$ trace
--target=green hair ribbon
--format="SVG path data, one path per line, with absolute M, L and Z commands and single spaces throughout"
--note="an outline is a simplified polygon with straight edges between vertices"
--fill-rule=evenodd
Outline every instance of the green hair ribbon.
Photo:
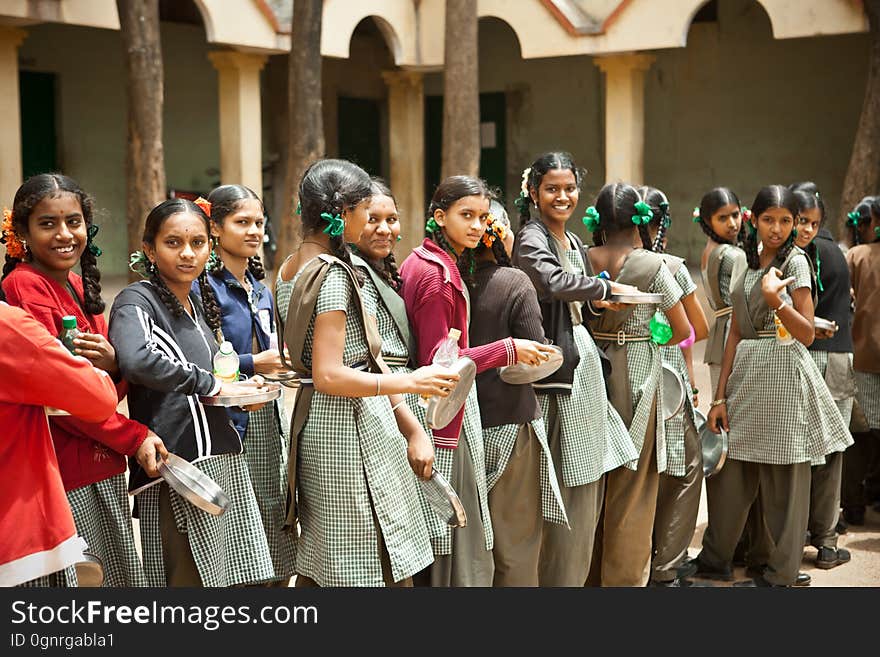
M 322 231 L 325 233 L 333 237 L 340 236 L 344 231 L 345 225 L 341 215 L 337 214 L 334 215 L 326 212 L 320 215 L 321 218 L 328 222 L 328 226 Z
M 87 247 L 90 253 L 96 258 L 102 256 L 102 249 L 95 244 L 94 239 L 99 230 L 99 226 L 95 224 L 89 224 L 87 231 Z
M 874 229 L 874 233 L 876 238 L 880 238 L 880 227 L 875 227 Z
M 699 223 L 700 221 L 700 211 L 699 206 L 695 206 L 695 207 L 692 214 L 692 222 L 695 223 Z
M 528 198 L 524 192 L 520 192 L 519 196 L 515 199 L 514 203 L 518 210 L 522 212 L 528 208 Z
M 853 227 L 857 227 L 859 222 L 860 217 L 860 213 L 854 210 L 847 214 L 847 224 Z
M 211 238 L 211 250 L 206 265 L 208 272 L 215 272 L 222 268 L 222 261 L 216 251 L 216 245 L 217 241 L 216 238 Z
M 427 220 L 425 227 L 425 231 L 429 233 L 436 233 L 440 231 L 440 227 L 436 222 L 433 217 L 432 217 Z
M 151 266 L 150 262 L 143 250 L 139 250 L 130 254 L 129 269 L 138 274 L 143 278 L 148 278 Z
M 635 204 L 634 208 L 636 212 L 631 218 L 633 224 L 637 225 L 645 225 L 649 223 L 653 217 L 653 212 L 648 204 L 642 201 L 640 201 Z
M 824 292 L 824 287 L 821 278 L 821 260 L 819 254 L 818 249 L 816 249 L 816 276 L 818 289 L 820 292 Z
M 298 202 L 296 209 L 296 215 L 301 215 L 302 213 L 302 207 L 301 202 Z
M 669 213 L 669 204 L 666 200 L 659 203 L 659 208 L 661 212 L 662 216 L 661 222 L 664 228 L 669 228 L 671 225 L 671 217 Z
M 585 215 L 582 220 L 584 224 L 590 232 L 594 232 L 599 228 L 600 218 L 598 210 L 593 206 L 589 206 L 586 210 Z

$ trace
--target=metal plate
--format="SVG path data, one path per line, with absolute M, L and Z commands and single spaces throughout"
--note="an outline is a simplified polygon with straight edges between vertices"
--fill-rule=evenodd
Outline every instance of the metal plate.
M 545 345 L 551 348 L 554 352 L 547 361 L 544 361 L 538 365 L 531 365 L 524 363 L 519 363 L 511 366 L 499 368 L 499 374 L 501 380 L 509 384 L 528 384 L 543 379 L 557 371 L 561 366 L 564 360 L 562 350 L 558 346 L 552 345 Z
M 167 461 L 160 461 L 158 468 L 160 474 L 170 487 L 192 504 L 207 512 L 218 516 L 223 514 L 231 502 L 220 486 L 204 473 L 186 460 L 170 452 Z
M 426 422 L 431 429 L 439 429 L 448 425 L 463 406 L 474 383 L 477 368 L 475 364 L 470 358 L 460 357 L 453 364 L 450 369 L 460 375 L 460 379 L 450 394 L 446 398 L 433 397 L 429 399 L 426 411 Z
M 52 407 L 45 406 L 45 411 L 47 416 L 68 416 L 71 414 L 64 410 Z
M 235 384 L 243 389 L 246 394 L 236 395 L 219 395 L 215 396 L 199 395 L 198 399 L 204 406 L 217 406 L 232 407 L 263 403 L 277 399 L 281 396 L 281 384 L 273 382 L 259 384 L 248 381 L 243 381 Z
M 658 293 L 640 293 L 638 294 L 612 294 L 608 300 L 615 303 L 638 304 L 657 304 L 663 302 L 663 295 Z
M 426 480 L 419 479 L 425 497 L 433 511 L 445 522 L 452 527 L 465 527 L 467 523 L 467 517 L 463 506 L 456 492 L 445 478 L 436 470 L 432 470 L 432 475 L 430 479 Z
M 96 555 L 89 552 L 83 552 L 84 560 L 74 564 L 79 587 L 99 587 L 103 586 L 104 580 L 104 569 L 102 560 Z
M 702 455 L 704 478 L 708 478 L 718 473 L 724 465 L 728 451 L 728 434 L 722 430 L 720 434 L 715 434 L 709 429 L 706 416 L 700 411 L 696 409 L 695 413 L 697 417 L 696 429 L 700 438 Z
M 670 365 L 664 362 L 662 365 L 662 379 L 661 379 L 663 402 L 663 414 L 664 420 L 669 420 L 683 411 L 687 392 L 680 374 Z
M 262 374 L 260 375 L 264 380 L 274 382 L 287 382 L 293 380 L 297 380 L 298 376 L 296 372 L 291 370 L 292 371 L 284 371 L 267 374 Z
M 834 322 L 820 317 L 814 317 L 814 328 L 829 331 L 836 333 L 839 329 L 838 325 Z

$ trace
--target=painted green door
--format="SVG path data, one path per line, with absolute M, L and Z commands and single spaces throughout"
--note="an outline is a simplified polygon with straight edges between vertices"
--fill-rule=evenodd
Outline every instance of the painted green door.
M 489 185 L 505 193 L 506 173 L 506 101 L 504 92 L 480 93 L 481 150 L 480 174 Z M 425 145 L 426 153 L 425 174 L 425 186 L 428 202 L 440 180 L 442 149 L 443 96 L 427 96 L 426 100 L 425 115 Z
M 372 176 L 378 176 L 382 174 L 381 126 L 380 101 L 371 99 L 338 97 L 338 143 L 339 157 L 356 163 Z
M 55 96 L 56 74 L 19 71 L 20 85 L 21 130 L 23 178 L 39 173 L 51 172 L 57 170 L 57 144 L 56 139 Z

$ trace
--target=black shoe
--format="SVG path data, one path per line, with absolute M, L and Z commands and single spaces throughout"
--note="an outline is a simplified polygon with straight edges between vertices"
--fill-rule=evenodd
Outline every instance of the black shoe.
M 830 569 L 842 564 L 849 562 L 851 558 L 850 552 L 844 548 L 819 547 L 816 562 L 817 567 L 823 569 Z
M 672 587 L 679 588 L 702 587 L 711 587 L 711 584 L 700 583 L 687 579 L 676 577 L 674 580 L 666 581 L 665 582 L 652 580 L 649 586 L 656 587 Z
M 746 570 L 745 572 L 748 577 L 755 578 L 763 577 L 763 574 L 766 568 L 766 564 L 762 564 L 760 565 L 754 565 L 746 566 Z
M 803 572 L 799 572 L 796 578 L 796 580 L 793 586 L 798 587 L 805 587 L 810 585 L 811 581 L 811 576 L 808 574 Z
M 776 588 L 780 587 L 784 588 L 785 586 L 770 583 L 761 576 L 750 579 L 733 583 L 733 587 L 771 587 Z
M 847 508 L 845 507 L 842 512 L 842 515 L 845 521 L 849 525 L 859 526 L 864 525 L 865 519 L 865 508 L 851 507 Z
M 696 562 L 697 568 L 695 575 L 697 577 L 723 581 L 733 581 L 734 577 L 730 567 L 715 568 L 707 565 L 699 560 L 699 556 L 694 561 Z
M 685 558 L 679 565 L 676 570 L 677 578 L 684 579 L 694 576 L 698 570 L 698 565 L 696 559 Z

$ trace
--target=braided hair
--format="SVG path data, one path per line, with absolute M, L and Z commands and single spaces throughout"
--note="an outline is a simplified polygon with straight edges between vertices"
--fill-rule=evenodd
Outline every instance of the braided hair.
M 261 210 L 265 213 L 261 199 L 249 188 L 242 185 L 227 184 L 216 188 L 210 193 L 207 200 L 211 203 L 209 220 L 220 227 L 227 216 L 238 210 L 242 202 L 246 200 L 255 200 L 260 203 Z M 258 254 L 248 258 L 248 269 L 257 280 L 263 280 L 265 276 L 265 270 Z M 223 270 L 224 266 L 222 261 L 218 256 L 215 261 L 212 268 L 209 263 L 210 273 L 215 274 Z
M 532 190 L 537 194 L 542 180 L 546 173 L 555 169 L 569 169 L 573 174 L 579 191 L 586 174 L 586 170 L 577 166 L 569 153 L 562 151 L 546 152 L 539 156 L 524 172 L 523 188 L 516 202 L 519 211 L 520 223 L 520 228 L 531 219 L 530 208 Z
M 726 205 L 735 205 L 738 209 L 741 205 L 739 199 L 733 191 L 726 187 L 717 187 L 706 193 L 702 198 L 698 207 L 698 222 L 705 235 L 719 244 L 731 244 L 730 241 L 718 235 L 711 226 L 711 217 Z M 738 245 L 744 243 L 747 231 L 746 222 L 742 217 L 737 239 Z
M 13 224 L 16 234 L 20 237 L 27 234 L 30 216 L 35 206 L 48 197 L 57 197 L 64 193 L 70 193 L 77 197 L 87 229 L 93 225 L 94 205 L 92 198 L 70 177 L 57 173 L 47 173 L 32 176 L 25 181 L 16 192 L 13 203 Z M 98 315 L 104 312 L 105 304 L 101 296 L 101 274 L 97 266 L 97 256 L 86 246 L 80 257 L 80 266 L 84 290 L 83 309 L 91 315 Z M 22 259 L 11 257 L 7 251 L 1 278 L 6 277 Z M 25 260 L 31 259 L 27 255 Z
M 511 231 L 511 225 L 509 217 L 502 204 L 495 200 L 490 201 L 490 214 L 494 223 L 487 228 L 486 234 L 474 250 L 477 255 L 490 249 L 496 263 L 500 266 L 510 267 L 512 265 L 502 239 L 498 234 L 499 227 L 504 227 L 500 230 L 507 231 Z
M 848 215 L 847 221 L 847 225 L 851 227 L 851 234 L 853 245 L 859 245 L 861 241 L 859 226 L 869 225 L 872 221 L 874 215 L 880 216 L 880 197 L 865 196 Z
M 164 201 L 152 209 L 146 218 L 142 240 L 146 244 L 155 247 L 155 242 L 163 224 L 171 215 L 183 213 L 192 214 L 203 220 L 207 234 L 210 235 L 210 219 L 199 206 L 187 199 L 176 198 Z M 198 278 L 205 321 L 214 333 L 218 342 L 222 342 L 221 311 L 207 276 L 207 268 L 203 268 Z M 176 296 L 171 291 L 154 263 L 148 268 L 149 280 L 155 288 L 160 299 L 175 319 L 184 315 L 185 309 Z
M 595 202 L 595 207 L 599 215 L 599 223 L 593 234 L 594 246 L 601 246 L 605 244 L 608 235 L 631 230 L 636 227 L 631 218 L 637 214 L 636 204 L 644 201 L 636 188 L 626 183 L 607 183 L 600 191 Z M 652 242 L 646 225 L 640 223 L 637 227 L 643 248 L 651 250 Z
M 398 271 L 398 267 L 394 256 L 392 243 L 392 250 L 386 257 L 378 261 L 373 258 L 367 257 L 363 258 L 375 272 L 394 290 L 399 290 L 402 286 L 402 279 Z M 371 180 L 371 197 L 385 196 L 391 199 L 397 211 L 397 202 L 390 189 L 383 179 L 374 176 Z M 358 246 L 352 245 L 354 250 L 359 251 Z
M 789 188 L 794 194 L 797 200 L 800 214 L 805 210 L 818 209 L 820 214 L 819 228 L 825 223 L 826 217 L 826 213 L 824 203 L 819 194 L 817 186 L 812 182 L 801 182 L 790 185 Z M 816 244 L 814 238 L 807 246 L 804 250 L 813 266 L 816 276 L 818 287 L 822 290 L 821 269 L 821 262 Z
M 448 177 L 441 182 L 436 189 L 429 206 L 429 227 L 432 223 L 434 214 L 438 209 L 447 212 L 452 205 L 462 198 L 469 196 L 479 196 L 490 201 L 495 200 L 495 195 L 484 180 L 468 176 L 459 175 Z M 456 262 L 462 278 L 471 288 L 474 284 L 474 274 L 476 263 L 473 249 L 467 248 L 458 256 L 447 239 L 441 227 L 437 226 L 435 230 L 426 227 L 427 237 L 433 241 L 451 256 Z
M 671 219 L 669 211 L 669 202 L 667 197 L 664 192 L 656 188 L 648 186 L 642 186 L 637 190 L 644 201 L 650 206 L 653 216 L 649 225 L 657 230 L 656 235 L 652 242 L 650 250 L 659 253 L 665 253 L 665 239 L 668 229 L 671 224 Z
M 339 159 L 324 159 L 313 162 L 305 172 L 299 186 L 298 196 L 301 204 L 302 233 L 304 237 L 324 231 L 328 226 L 327 220 L 321 215 L 341 216 L 345 209 L 353 208 L 371 196 L 371 178 L 362 168 L 351 162 Z M 342 234 L 328 236 L 332 254 L 344 262 L 353 269 L 356 279 L 362 285 L 364 281 L 363 272 L 352 266 L 349 248 Z
M 783 208 L 789 211 L 794 219 L 799 215 L 798 201 L 794 193 L 786 187 L 781 185 L 770 185 L 762 188 L 758 193 L 752 205 L 752 216 L 756 222 L 765 211 L 774 208 Z M 749 269 L 760 269 L 760 260 L 758 250 L 758 237 L 757 230 L 750 228 L 743 245 L 747 258 Z M 782 264 L 795 244 L 795 230 L 793 225 L 791 233 L 786 241 L 777 253 L 774 262 Z

